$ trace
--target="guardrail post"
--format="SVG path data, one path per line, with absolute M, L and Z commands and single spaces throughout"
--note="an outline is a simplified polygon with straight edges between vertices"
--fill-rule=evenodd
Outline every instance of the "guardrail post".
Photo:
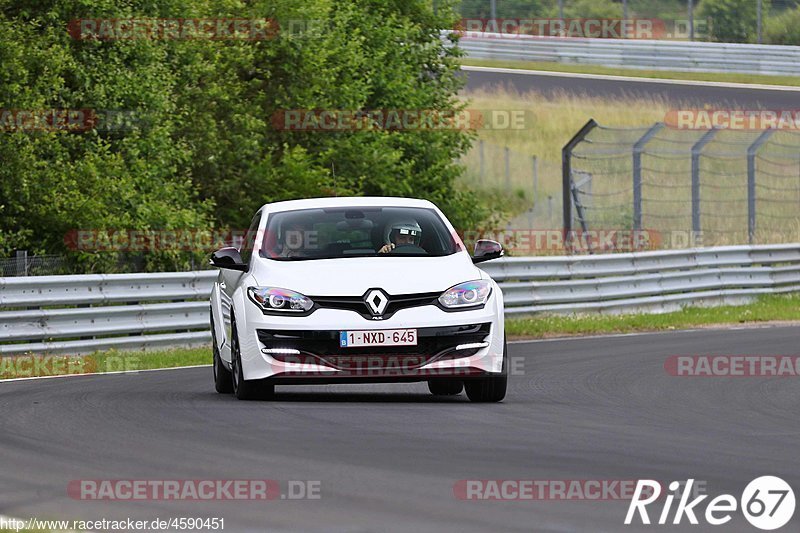
M 641 166 L 641 157 L 646 144 L 664 127 L 664 123 L 659 122 L 653 125 L 633 146 L 633 230 L 641 230 L 642 224 L 642 189 Z
M 691 153 L 691 183 L 692 205 L 692 229 L 695 239 L 699 237 L 701 230 L 700 205 L 700 187 L 699 170 L 700 158 L 702 151 L 706 144 L 711 141 L 718 131 L 715 127 L 707 132 L 692 146 Z
M 598 125 L 596 121 L 590 118 L 588 122 L 578 131 L 562 149 L 562 198 L 563 214 L 564 242 L 565 248 L 568 248 L 570 237 L 572 231 L 571 188 L 572 179 L 571 158 L 573 149 Z
M 753 244 L 756 227 L 756 204 L 755 157 L 759 149 L 775 131 L 774 129 L 767 129 L 759 135 L 759 137 L 747 148 L 747 186 L 748 208 L 748 235 L 749 243 Z

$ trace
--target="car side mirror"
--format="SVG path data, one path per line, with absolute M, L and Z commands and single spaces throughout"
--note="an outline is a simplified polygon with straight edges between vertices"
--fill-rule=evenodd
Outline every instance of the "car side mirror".
M 216 267 L 245 272 L 248 270 L 248 265 L 243 263 L 239 250 L 234 247 L 225 247 L 216 251 L 211 255 L 210 264 Z
M 504 256 L 504 251 L 502 245 L 496 241 L 488 240 L 478 240 L 475 244 L 472 262 L 476 264 L 482 262 L 498 258 Z

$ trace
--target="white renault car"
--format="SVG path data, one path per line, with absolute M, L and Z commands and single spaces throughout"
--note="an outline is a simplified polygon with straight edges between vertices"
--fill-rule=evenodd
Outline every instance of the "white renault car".
M 502 256 L 501 245 L 493 241 L 477 241 L 472 258 L 444 214 L 427 200 L 381 197 L 353 197 L 295 200 L 264 205 L 255 215 L 240 248 L 223 248 L 212 254 L 211 263 L 221 269 L 211 295 L 211 321 L 215 388 L 220 393 L 232 392 L 240 399 L 268 399 L 274 394 L 275 384 L 399 382 L 426 381 L 433 395 L 455 395 L 464 390 L 471 401 L 496 403 L 505 397 L 507 380 L 507 363 L 502 294 L 494 280 L 473 264 Z

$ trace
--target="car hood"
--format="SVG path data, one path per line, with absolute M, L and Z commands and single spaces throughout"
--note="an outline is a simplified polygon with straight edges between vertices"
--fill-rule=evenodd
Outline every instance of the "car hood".
M 261 259 L 257 261 L 252 275 L 260 286 L 271 286 L 294 290 L 309 296 L 360 296 L 372 288 L 380 288 L 390 294 L 405 294 L 443 291 L 456 284 L 485 277 L 481 270 L 475 267 L 466 253 L 456 253 L 446 257 L 381 257 L 345 258 L 297 261 L 280 261 Z

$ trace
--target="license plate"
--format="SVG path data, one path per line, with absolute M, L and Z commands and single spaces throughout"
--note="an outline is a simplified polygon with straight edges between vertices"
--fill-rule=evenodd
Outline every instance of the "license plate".
M 390 346 L 413 346 L 417 345 L 417 329 L 395 329 L 393 330 L 367 330 L 345 331 L 340 331 L 340 347 Z

